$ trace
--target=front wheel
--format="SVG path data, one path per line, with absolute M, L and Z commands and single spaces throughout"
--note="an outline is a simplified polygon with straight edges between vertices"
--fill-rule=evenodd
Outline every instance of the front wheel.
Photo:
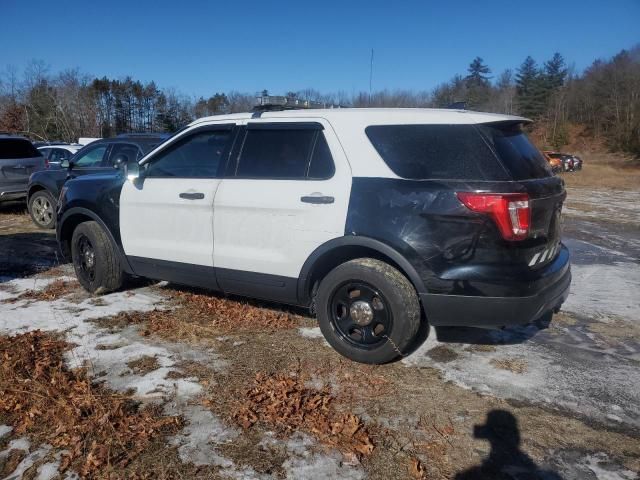
M 56 207 L 56 203 L 52 195 L 47 190 L 41 190 L 36 192 L 29 198 L 28 207 L 29 213 L 34 223 L 39 227 L 45 229 L 51 229 L 55 227 L 56 219 L 55 215 Z
M 350 261 L 338 266 L 323 279 L 318 289 L 316 303 L 319 326 L 328 343 L 339 353 L 352 360 L 363 363 L 381 364 L 393 361 L 407 354 L 418 332 L 420 324 L 420 307 L 415 289 L 405 276 L 396 269 L 384 262 L 369 257 Z
M 74 231 L 72 237 L 71 250 L 74 269 L 79 282 L 87 292 L 101 294 L 111 292 L 120 288 L 123 284 L 124 276 L 117 253 L 112 243 L 103 228 L 96 221 L 88 221 L 78 225 Z

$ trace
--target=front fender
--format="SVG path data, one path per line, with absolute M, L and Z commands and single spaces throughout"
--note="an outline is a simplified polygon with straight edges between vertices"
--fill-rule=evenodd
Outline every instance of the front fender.
M 71 224 L 74 228 L 77 224 L 76 220 L 78 217 L 89 218 L 98 223 L 105 231 L 119 257 L 121 266 L 126 273 L 132 274 L 134 273 L 121 246 L 111 230 L 103 220 L 93 211 L 87 208 L 81 207 L 73 207 L 66 210 L 59 216 L 56 228 L 56 236 L 60 250 L 65 258 L 69 258 L 68 251 L 69 249 L 65 247 L 65 243 L 71 239 L 73 228 L 68 228 Z

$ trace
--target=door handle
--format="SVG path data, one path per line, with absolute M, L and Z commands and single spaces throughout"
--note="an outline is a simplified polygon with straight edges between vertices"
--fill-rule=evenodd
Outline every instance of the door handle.
M 314 194 L 306 196 L 302 196 L 300 200 L 304 203 L 319 204 L 330 204 L 334 203 L 334 196 L 312 195 Z
M 179 197 L 184 199 L 193 200 L 204 199 L 206 194 L 202 193 L 198 193 L 200 192 L 194 193 L 184 192 L 179 194 Z

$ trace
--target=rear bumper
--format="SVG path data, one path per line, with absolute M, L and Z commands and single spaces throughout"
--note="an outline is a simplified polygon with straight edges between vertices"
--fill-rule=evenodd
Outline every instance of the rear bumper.
M 431 325 L 440 326 L 460 326 L 493 327 L 527 324 L 539 318 L 546 313 L 560 307 L 567 298 L 570 290 L 571 277 L 568 250 L 563 246 L 556 260 L 542 271 L 537 279 L 528 278 L 523 280 L 522 288 L 532 293 L 526 296 L 503 296 L 499 297 L 443 294 L 421 294 L 420 298 L 428 321 Z M 509 287 L 513 287 L 513 282 L 509 281 Z

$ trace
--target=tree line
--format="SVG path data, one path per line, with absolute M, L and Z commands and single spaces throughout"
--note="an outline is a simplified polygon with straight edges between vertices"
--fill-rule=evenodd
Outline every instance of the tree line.
M 628 152 L 640 157 L 640 45 L 628 50 L 623 50 L 610 59 L 596 61 L 583 72 L 573 72 L 559 52 L 540 64 L 529 55 L 515 70 L 507 69 L 494 76 L 490 67 L 480 56 L 473 59 L 464 75 L 460 74 L 430 90 L 386 90 L 348 94 L 344 92 L 324 93 L 312 88 L 286 94 L 300 99 L 342 106 L 363 107 L 445 107 L 462 101 L 469 109 L 521 115 L 531 118 L 544 127 L 547 145 L 559 148 L 566 144 L 568 127 L 572 123 L 584 125 L 591 134 L 604 139 L 612 150 Z M 52 74 L 43 62 L 34 61 L 20 75 L 15 68 L 8 67 L 0 77 L 0 130 L 27 135 L 34 139 L 74 141 L 80 136 L 103 137 L 132 132 L 172 132 L 198 117 L 252 110 L 257 95 L 268 93 L 216 92 L 208 98 L 188 96 L 173 89 L 159 88 L 154 81 L 144 83 L 129 77 L 122 79 L 94 78 L 75 69 Z

